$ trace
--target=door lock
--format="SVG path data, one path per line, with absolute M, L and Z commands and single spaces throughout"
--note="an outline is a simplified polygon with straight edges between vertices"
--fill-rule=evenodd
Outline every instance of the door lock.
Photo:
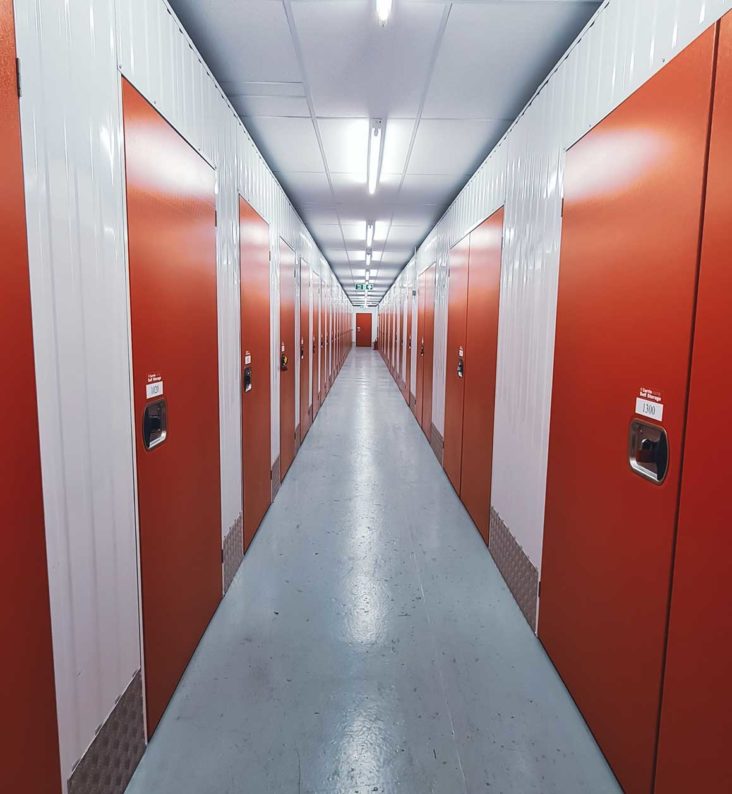
M 629 436 L 629 465 L 634 472 L 647 479 L 657 484 L 661 484 L 667 475 L 669 457 L 667 433 L 663 427 L 641 420 L 635 419 L 630 423 Z
M 251 366 L 245 366 L 243 374 L 243 384 L 244 392 L 249 392 L 252 388 L 252 370 Z
M 288 366 L 289 360 L 287 354 L 284 352 L 281 353 L 281 358 L 280 367 L 281 371 L 286 371 L 288 370 Z
M 164 442 L 167 436 L 167 411 L 165 399 L 160 399 L 146 404 L 143 415 L 142 429 L 143 441 L 146 450 L 150 450 Z

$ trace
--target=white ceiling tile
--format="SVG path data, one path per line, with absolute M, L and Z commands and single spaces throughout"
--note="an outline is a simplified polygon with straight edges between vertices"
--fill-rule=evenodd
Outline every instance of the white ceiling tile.
M 388 25 L 382 28 L 376 23 L 373 3 L 369 0 L 339 2 L 301 2 L 293 4 L 293 12 L 317 116 L 408 117 L 416 114 L 423 91 L 443 11 L 441 5 L 418 3 L 397 3 Z
M 322 225 L 333 225 L 338 226 L 339 221 L 338 214 L 335 207 L 318 205 L 318 206 L 304 204 L 299 207 L 301 216 L 310 229 Z
M 336 204 L 344 209 L 344 213 L 356 219 L 364 220 L 379 216 L 381 208 L 386 204 L 391 204 L 395 203 L 398 193 L 400 177 L 382 174 L 380 182 L 374 195 L 369 195 L 365 181 L 350 174 L 331 173 Z
M 438 175 L 408 174 L 405 178 L 399 194 L 399 205 L 428 204 L 447 204 L 459 191 L 465 183 L 464 175 Z
M 351 118 L 347 119 L 318 119 L 317 123 L 320 131 L 328 167 L 331 172 L 338 172 L 352 175 L 365 185 L 367 177 L 368 143 L 369 118 Z
M 324 165 L 311 120 L 299 118 L 251 117 L 245 123 L 252 137 L 274 171 L 324 171 Z
M 405 163 L 415 124 L 415 119 L 390 118 L 385 122 L 382 167 L 382 174 L 403 174 Z
M 307 205 L 328 204 L 332 201 L 330 186 L 325 172 L 307 172 L 285 171 L 283 172 L 274 172 L 277 178 L 288 193 L 296 198 L 298 202 L 303 202 Z
M 596 10 L 598 4 L 590 2 L 492 3 L 458 3 L 453 5 L 434 71 L 422 117 L 503 119 L 503 131 L 516 116 L 583 26 Z
M 195 43 L 212 71 L 220 81 L 252 80 L 281 81 L 298 81 L 302 79 L 283 6 L 280 2 L 265 0 L 172 0 L 171 5 L 186 29 L 195 34 Z
M 233 106 L 241 117 L 260 116 L 279 116 L 310 117 L 309 109 L 305 97 L 287 96 L 243 95 L 229 96 Z
M 420 123 L 408 168 L 408 174 L 443 174 L 468 177 L 485 157 L 503 129 L 503 123 L 485 119 L 453 120 L 427 120 L 423 119 Z

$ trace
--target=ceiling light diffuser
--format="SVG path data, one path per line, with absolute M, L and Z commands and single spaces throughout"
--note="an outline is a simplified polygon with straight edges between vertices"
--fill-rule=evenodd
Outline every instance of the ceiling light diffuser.
M 374 234 L 374 225 L 372 222 L 368 222 L 366 228 L 366 248 L 371 249 L 373 244 Z
M 374 194 L 378 183 L 383 139 L 382 132 L 382 122 L 379 118 L 372 122 L 369 134 L 368 157 L 368 188 L 369 194 Z
M 386 25 L 390 16 L 392 9 L 392 0 L 376 0 L 376 12 L 379 23 L 382 27 Z

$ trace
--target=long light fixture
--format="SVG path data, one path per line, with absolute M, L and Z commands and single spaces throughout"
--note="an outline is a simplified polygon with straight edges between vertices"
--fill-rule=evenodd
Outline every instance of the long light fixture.
M 374 234 L 374 222 L 367 222 L 366 229 L 366 248 L 371 249 L 373 244 Z
M 367 251 L 366 254 L 366 267 L 367 271 L 370 268 L 372 259 L 372 255 L 371 251 Z
M 379 23 L 382 27 L 386 25 L 390 16 L 392 9 L 392 0 L 376 0 L 376 12 Z
M 383 139 L 381 119 L 376 119 L 371 122 L 369 134 L 368 161 L 368 193 L 374 195 L 378 183 L 381 160 L 381 154 Z

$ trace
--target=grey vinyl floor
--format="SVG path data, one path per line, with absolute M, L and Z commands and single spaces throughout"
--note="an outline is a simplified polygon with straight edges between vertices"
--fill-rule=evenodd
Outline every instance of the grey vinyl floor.
M 180 684 L 127 791 L 131 794 L 428 794 L 501 793 L 582 794 L 620 791 L 612 773 L 548 658 L 511 597 L 486 548 L 443 473 L 426 440 L 377 352 L 358 348 L 351 353 Z

